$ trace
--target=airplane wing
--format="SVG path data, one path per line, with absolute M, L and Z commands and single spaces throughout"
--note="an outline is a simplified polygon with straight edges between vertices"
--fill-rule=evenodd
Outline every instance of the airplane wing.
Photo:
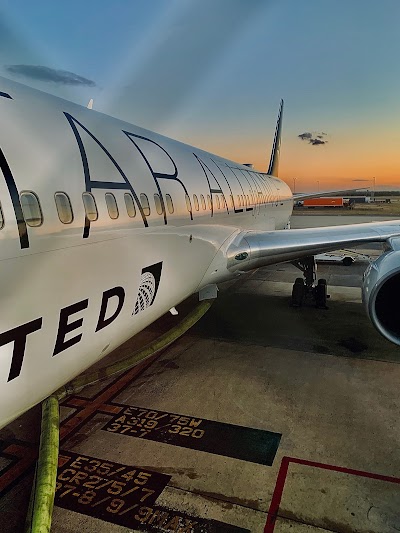
M 276 263 L 289 261 L 349 246 L 372 242 L 385 242 L 400 236 L 400 220 L 382 222 L 346 225 L 339 226 L 270 231 L 250 231 L 240 232 L 226 250 L 227 267 L 230 272 L 251 270 L 258 267 Z
M 316 198 L 331 197 L 329 196 L 344 195 L 357 192 L 364 193 L 369 189 L 366 188 L 359 188 L 355 189 L 349 189 L 339 190 L 325 191 L 314 193 L 307 194 L 303 193 L 295 194 L 293 192 L 293 199 L 295 202 L 298 201 Z

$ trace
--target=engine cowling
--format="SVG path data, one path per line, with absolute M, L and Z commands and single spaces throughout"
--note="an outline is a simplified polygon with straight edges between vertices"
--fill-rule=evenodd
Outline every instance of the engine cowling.
M 389 340 L 395 344 L 400 345 L 400 250 L 392 250 L 383 254 L 374 262 L 370 264 L 364 274 L 362 290 L 362 296 L 369 318 L 380 333 Z

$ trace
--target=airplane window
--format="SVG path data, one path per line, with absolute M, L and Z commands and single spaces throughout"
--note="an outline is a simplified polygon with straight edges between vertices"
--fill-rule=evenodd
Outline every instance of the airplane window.
M 192 210 L 190 199 L 190 198 L 186 193 L 185 197 L 187 209 L 190 213 Z
M 224 195 L 222 195 L 221 198 L 222 203 L 222 207 L 224 208 L 228 207 L 226 205 L 226 200 Z
M 212 208 L 212 203 L 210 195 L 207 195 L 207 200 L 208 206 L 211 211 Z
M 220 209 L 220 202 L 219 195 L 215 195 L 216 201 L 217 209 Z
M 247 197 L 247 205 L 250 206 L 250 199 L 248 194 Z
M 166 194 L 166 201 L 168 210 L 171 215 L 174 211 L 174 208 L 172 198 L 169 194 Z
M 196 196 L 194 193 L 193 198 L 195 209 L 197 211 L 199 211 L 199 203 L 197 195 Z
M 206 208 L 206 204 L 204 196 L 201 193 L 200 198 L 203 210 L 207 209 Z
M 115 197 L 112 193 L 105 193 L 105 198 L 108 211 L 109 215 L 111 219 L 117 219 L 119 215 L 119 213 L 117 203 Z
M 241 195 L 241 205 L 244 206 L 245 204 L 245 197 L 244 199 L 243 195 Z
M 96 203 L 94 198 L 92 194 L 88 192 L 83 192 L 82 197 L 83 201 L 86 215 L 88 220 L 93 221 L 97 220 L 98 217 L 98 213 Z
M 156 208 L 157 213 L 160 215 L 163 213 L 163 210 L 161 202 L 160 197 L 158 194 L 154 194 L 154 200 Z
M 230 195 L 231 201 L 231 207 L 234 208 L 234 200 L 233 195 Z
M 56 192 L 54 196 L 55 196 L 55 200 L 58 216 L 60 221 L 65 224 L 70 224 L 73 220 L 73 213 L 71 203 L 69 198 L 67 194 L 62 192 Z
M 143 193 L 141 193 L 140 196 L 140 200 L 145 217 L 150 215 L 150 207 L 147 195 Z
M 24 192 L 20 194 L 21 205 L 25 221 L 29 226 L 34 227 L 40 226 L 43 222 L 43 217 L 38 198 L 33 192 Z
M 131 194 L 125 192 L 124 197 L 127 213 L 130 218 L 134 218 L 136 215 L 136 210 L 133 198 Z
M 238 201 L 238 206 L 241 207 L 241 202 L 240 195 L 237 195 Z

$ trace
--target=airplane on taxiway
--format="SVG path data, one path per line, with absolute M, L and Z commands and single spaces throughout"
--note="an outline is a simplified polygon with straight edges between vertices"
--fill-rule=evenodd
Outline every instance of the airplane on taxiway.
M 298 278 L 293 288 L 293 304 L 300 305 L 305 292 L 312 290 L 318 307 L 325 307 L 326 285 L 322 279 L 315 285 L 315 254 L 357 244 L 375 241 L 387 242 L 387 251 L 367 269 L 363 286 L 363 295 L 368 314 L 380 333 L 400 346 L 400 323 L 397 296 L 400 284 L 400 221 L 290 230 L 290 220 L 294 198 L 290 189 L 278 176 L 283 101 L 280 108 L 268 173 L 264 173 L 20 84 L 0 77 L 0 310 L 0 428 L 53 392 L 194 293 L 203 299 L 216 297 L 218 284 L 260 266 L 292 260 L 303 271 L 305 280 Z

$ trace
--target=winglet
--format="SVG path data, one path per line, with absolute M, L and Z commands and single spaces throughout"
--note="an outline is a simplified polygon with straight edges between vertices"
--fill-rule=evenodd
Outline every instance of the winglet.
M 283 109 L 284 102 L 282 98 L 280 105 L 275 133 L 272 151 L 269 166 L 267 173 L 273 176 L 278 177 L 278 171 L 280 151 L 281 139 L 281 132 Z
M 87 106 L 88 109 L 93 109 L 93 98 L 91 98 L 88 103 Z

